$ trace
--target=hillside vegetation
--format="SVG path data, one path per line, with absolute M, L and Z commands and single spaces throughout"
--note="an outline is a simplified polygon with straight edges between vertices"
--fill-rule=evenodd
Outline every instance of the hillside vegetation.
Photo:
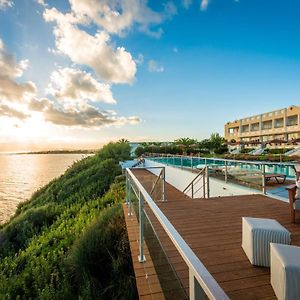
M 121 204 L 125 198 L 124 180 L 122 176 L 119 161 L 129 158 L 130 150 L 128 143 L 107 144 L 98 154 L 81 160 L 68 169 L 65 174 L 54 180 L 34 194 L 30 200 L 22 204 L 18 208 L 15 216 L 0 229 L 0 299 L 136 299 L 136 290 L 132 267 L 130 252 Z

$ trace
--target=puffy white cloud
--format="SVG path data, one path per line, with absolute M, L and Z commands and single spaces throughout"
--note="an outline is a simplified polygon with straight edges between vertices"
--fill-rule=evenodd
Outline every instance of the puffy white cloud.
M 12 7 L 14 3 L 13 2 L 12 0 L 0 0 L 0 10 L 3 10 L 9 7 Z
M 111 90 L 110 85 L 105 83 L 101 83 L 92 77 L 90 73 L 72 68 L 62 68 L 53 72 L 50 77 L 50 83 L 47 91 L 57 99 L 64 101 L 71 101 L 84 102 L 88 100 L 95 102 L 116 103 L 116 101 L 113 97 Z
M 140 122 L 139 118 L 135 116 L 131 117 L 119 117 L 115 112 L 110 110 L 102 111 L 88 102 L 98 102 L 115 103 L 109 84 L 99 82 L 88 72 L 71 68 L 61 68 L 53 72 L 50 77 L 49 91 L 55 99 L 51 100 L 46 98 L 40 99 L 35 98 L 37 91 L 35 86 L 32 82 L 28 82 L 21 84 L 15 80 L 22 75 L 28 64 L 26 60 L 17 62 L 14 56 L 6 52 L 2 40 L 0 41 L 0 117 L 16 118 L 22 121 L 29 119 L 34 116 L 34 112 L 40 113 L 46 121 L 57 125 L 68 126 L 75 126 L 85 128 L 100 128 L 104 126 L 122 126 L 126 124 L 136 124 Z
M 206 10 L 209 4 L 209 0 L 201 0 L 200 7 L 201 10 L 204 11 Z
M 114 48 L 110 43 L 110 36 L 104 31 L 98 31 L 94 36 L 85 31 L 81 30 L 74 24 L 79 20 L 73 14 L 63 14 L 54 9 L 46 9 L 44 13 L 44 17 L 46 21 L 55 21 L 57 24 L 54 30 L 54 34 L 56 38 L 56 46 L 59 52 L 68 56 L 74 63 L 88 66 L 95 70 L 98 75 L 105 80 L 114 83 L 130 83 L 134 80 L 136 72 L 136 65 L 130 53 L 126 51 L 124 47 L 120 47 Z
M 3 43 L 1 39 L 0 40 L 0 93 L 0 99 L 8 101 L 17 101 L 21 102 L 28 99 L 36 92 L 36 88 L 34 84 L 29 81 L 25 83 L 21 83 L 17 82 L 17 78 L 22 76 L 24 70 L 27 68 L 28 62 L 27 60 L 22 60 L 19 62 L 17 62 L 14 56 L 6 51 Z
M 164 67 L 158 63 L 158 62 L 154 60 L 150 60 L 148 63 L 148 71 L 151 72 L 162 72 L 164 71 Z
M 102 111 L 90 105 L 84 105 L 79 109 L 74 107 L 66 108 L 55 106 L 53 102 L 47 99 L 42 99 L 40 100 L 32 100 L 30 104 L 30 109 L 36 111 L 42 112 L 45 119 L 47 121 L 54 124 L 72 127 L 73 126 L 85 128 L 99 128 L 105 126 L 122 126 L 128 124 L 136 124 L 140 122 L 139 118 L 135 116 L 129 117 L 117 117 L 115 112 L 111 111 Z
M 37 3 L 45 7 L 47 6 L 47 3 L 46 5 L 45 0 L 36 0 Z
M 74 0 L 70 0 L 72 10 L 75 14 L 89 18 L 93 22 L 100 26 L 108 32 L 110 33 L 122 35 L 125 31 L 130 29 L 132 25 L 137 24 L 140 31 L 150 34 L 157 34 L 162 30 L 153 31 L 149 28 L 154 25 L 161 24 L 164 20 L 177 12 L 176 8 L 173 2 L 170 1 L 165 4 L 165 10 L 161 12 L 157 12 L 148 7 L 147 0 Z

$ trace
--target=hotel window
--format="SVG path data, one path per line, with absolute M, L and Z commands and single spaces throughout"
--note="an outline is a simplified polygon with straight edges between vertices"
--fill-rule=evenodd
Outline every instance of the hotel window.
M 262 139 L 264 142 L 272 140 L 274 138 L 270 135 L 266 136 L 263 136 Z
M 285 125 L 289 126 L 293 126 L 298 125 L 298 115 L 295 115 L 287 117 L 287 124 Z
M 284 140 L 284 135 L 282 134 L 280 135 L 276 135 L 275 134 L 274 139 Z
M 258 131 L 259 129 L 259 123 L 254 123 L 252 124 L 251 125 L 250 130 L 253 131 Z
M 229 128 L 228 130 L 229 134 L 233 135 L 231 134 L 237 134 L 239 130 L 239 127 L 235 127 L 233 128 Z
M 288 140 L 291 140 L 300 138 L 300 133 L 290 133 L 292 134 L 288 134 Z
M 263 124 L 262 128 L 263 130 L 267 130 L 272 129 L 272 120 L 268 120 L 270 121 L 264 121 Z
M 275 119 L 274 122 L 274 128 L 282 128 L 284 125 L 284 119 L 282 118 L 277 118 L 279 119 Z
M 243 134 L 245 132 L 249 132 L 249 124 L 245 125 L 244 126 L 243 124 L 242 129 Z

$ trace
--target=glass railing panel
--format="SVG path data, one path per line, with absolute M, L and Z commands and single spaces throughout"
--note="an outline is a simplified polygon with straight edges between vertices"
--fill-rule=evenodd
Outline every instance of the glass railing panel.
M 160 201 L 164 201 L 165 199 L 165 184 L 163 174 L 156 178 L 158 179 L 155 181 L 155 185 L 152 187 L 150 195 L 151 197 L 155 202 Z
M 188 268 L 183 261 L 178 252 L 174 246 L 170 248 L 172 242 L 166 234 L 150 209 L 145 204 L 144 216 L 143 214 L 144 228 L 144 238 L 150 255 L 157 277 L 154 275 L 149 275 L 148 280 L 154 282 L 158 279 L 161 288 L 165 298 L 170 300 L 177 299 L 188 299 L 187 292 L 184 287 L 169 258 L 167 252 L 164 248 L 164 245 L 168 245 L 169 251 L 173 252 L 173 258 L 176 251 L 178 258 L 182 260 L 183 268 L 188 275 Z
M 222 180 L 225 180 L 225 172 L 226 174 L 225 161 L 223 160 L 219 160 L 209 159 L 208 158 L 207 163 L 209 167 L 209 176 Z
M 227 181 L 235 183 L 255 189 L 260 190 L 262 190 L 263 180 L 262 169 L 262 165 L 258 163 L 258 164 L 249 163 L 245 162 L 236 162 L 230 161 L 228 162 L 227 163 Z

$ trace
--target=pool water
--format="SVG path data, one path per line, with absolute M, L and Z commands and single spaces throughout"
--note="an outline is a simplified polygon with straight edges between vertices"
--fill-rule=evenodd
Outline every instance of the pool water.
M 213 159 L 214 158 L 181 157 L 172 156 L 168 157 L 164 157 L 148 158 L 154 161 L 168 165 L 179 167 L 192 168 L 201 168 L 207 164 L 211 169 L 221 169 L 225 167 L 225 160 Z M 228 173 L 239 173 L 245 175 L 261 174 L 262 168 L 261 162 L 257 163 L 253 162 L 227 161 Z M 292 165 L 283 164 L 275 163 L 277 164 L 266 162 L 265 165 L 265 172 L 271 174 L 282 174 L 286 175 L 287 179 L 295 180 L 295 172 Z

